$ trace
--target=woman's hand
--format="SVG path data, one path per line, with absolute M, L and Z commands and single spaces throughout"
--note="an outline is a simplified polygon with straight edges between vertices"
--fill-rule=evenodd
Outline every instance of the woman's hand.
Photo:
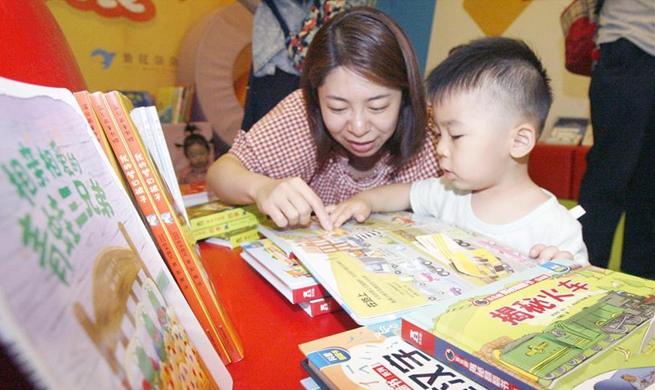
M 330 216 L 321 200 L 311 188 L 302 179 L 295 177 L 296 178 L 278 179 L 270 179 L 260 186 L 255 195 L 255 200 L 260 211 L 268 215 L 278 227 L 283 227 L 301 225 L 309 225 L 312 213 L 316 215 L 323 229 L 330 231 L 333 225 Z
M 529 253 L 529 258 L 537 259 L 539 264 L 542 264 L 552 260 L 560 258 L 574 260 L 573 254 L 567 251 L 560 251 L 557 247 L 553 246 L 547 246 L 543 244 L 537 244 L 532 247 Z

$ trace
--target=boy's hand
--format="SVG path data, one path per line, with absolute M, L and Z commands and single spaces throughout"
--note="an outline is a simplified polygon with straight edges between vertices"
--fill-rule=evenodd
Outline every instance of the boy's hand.
M 553 246 L 547 246 L 543 244 L 537 244 L 532 247 L 529 253 L 529 258 L 537 259 L 539 264 L 543 264 L 551 260 L 560 258 L 574 260 L 573 254 L 567 251 L 560 251 L 557 247 Z
M 286 179 L 274 180 L 267 181 L 267 184 L 261 187 L 257 195 L 257 207 L 264 213 L 270 216 L 274 223 L 280 227 L 295 226 L 299 225 L 303 226 L 310 223 L 312 212 L 316 215 L 322 227 L 326 230 L 332 230 L 332 224 L 329 213 L 325 209 L 323 203 L 316 193 L 300 178 L 290 178 Z
M 358 222 L 363 222 L 371 215 L 371 206 L 367 201 L 354 197 L 339 203 L 341 204 L 327 206 L 326 208 L 330 216 L 333 228 L 338 228 L 350 219 L 353 218 Z

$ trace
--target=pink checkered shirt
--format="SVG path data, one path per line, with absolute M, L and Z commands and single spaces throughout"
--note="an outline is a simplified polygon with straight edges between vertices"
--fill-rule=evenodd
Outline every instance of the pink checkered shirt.
M 297 90 L 287 97 L 247 132 L 241 131 L 237 136 L 230 151 L 251 171 L 273 178 L 301 177 L 313 189 L 326 205 L 338 203 L 362 191 L 388 184 L 399 182 L 412 182 L 426 178 L 440 176 L 436 156 L 436 137 L 431 130 L 422 148 L 411 160 L 399 170 L 389 164 L 390 154 L 386 155 L 376 164 L 373 175 L 356 179 L 349 173 L 348 159 L 344 156 L 331 152 L 328 160 L 319 172 L 317 161 L 317 150 L 310 132 L 305 109 L 305 103 L 301 91 Z

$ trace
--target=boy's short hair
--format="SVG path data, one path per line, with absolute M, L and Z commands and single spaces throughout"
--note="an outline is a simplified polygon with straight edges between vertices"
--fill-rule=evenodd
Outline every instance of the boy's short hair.
M 537 127 L 538 135 L 542 132 L 553 98 L 548 75 L 539 59 L 531 48 L 524 41 L 503 37 L 489 37 L 474 40 L 465 45 L 458 46 L 447 58 L 431 71 L 426 81 L 428 97 L 432 103 L 441 103 L 455 93 L 468 92 L 479 90 L 488 93 L 510 110 L 517 113 L 524 120 L 528 120 Z

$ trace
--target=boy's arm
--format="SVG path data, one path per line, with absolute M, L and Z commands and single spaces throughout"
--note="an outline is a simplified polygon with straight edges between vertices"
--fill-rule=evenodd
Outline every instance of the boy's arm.
M 347 221 L 352 218 L 359 222 L 365 221 L 372 212 L 386 212 L 406 210 L 410 208 L 410 193 L 411 183 L 397 183 L 383 186 L 362 192 L 344 201 L 337 205 L 332 205 L 327 208 L 332 220 L 333 227 L 337 228 Z

